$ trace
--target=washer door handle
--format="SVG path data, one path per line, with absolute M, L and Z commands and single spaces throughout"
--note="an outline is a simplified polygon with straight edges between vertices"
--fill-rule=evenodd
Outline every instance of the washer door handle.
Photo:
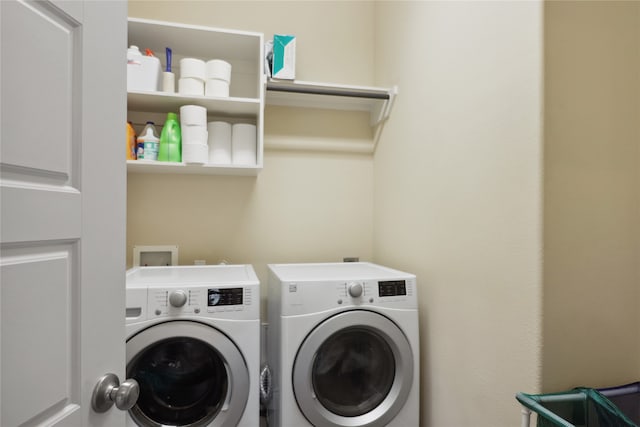
M 127 379 L 121 385 L 117 376 L 112 373 L 108 373 L 99 379 L 92 396 L 92 407 L 94 411 L 100 413 L 105 412 L 111 408 L 115 404 L 119 410 L 127 411 L 135 405 L 139 396 L 140 390 L 138 382 L 134 379 Z

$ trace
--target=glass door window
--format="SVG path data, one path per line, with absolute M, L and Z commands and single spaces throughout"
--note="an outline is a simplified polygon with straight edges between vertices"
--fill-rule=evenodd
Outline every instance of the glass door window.
M 245 410 L 249 396 L 249 372 L 242 353 L 229 337 L 216 328 L 194 321 L 167 321 L 144 329 L 129 337 L 126 344 L 128 377 L 136 379 L 140 385 L 140 395 L 136 404 L 128 413 L 139 425 L 147 427 L 170 426 L 198 426 L 219 427 L 238 424 Z
M 350 310 L 335 315 L 319 323 L 309 334 L 300 346 L 293 367 L 293 389 L 298 406 L 311 424 L 329 427 L 354 427 L 358 426 L 385 427 L 403 407 L 413 382 L 413 354 L 410 344 L 401 329 L 386 316 L 368 310 Z
M 140 386 L 140 396 L 136 405 L 132 411 L 132 415 L 140 424 L 145 425 L 150 422 L 161 425 L 184 426 L 213 419 L 221 408 L 227 393 L 228 380 L 224 362 L 216 350 L 207 343 L 193 338 L 175 337 L 160 341 L 143 350 L 128 366 L 127 377 L 137 380 Z
M 328 410 L 341 416 L 350 417 L 366 414 L 378 406 L 386 397 L 391 389 L 395 375 L 395 360 L 392 349 L 378 333 L 359 327 L 352 327 L 340 331 L 329 337 L 318 349 L 312 370 L 313 387 L 317 397 Z

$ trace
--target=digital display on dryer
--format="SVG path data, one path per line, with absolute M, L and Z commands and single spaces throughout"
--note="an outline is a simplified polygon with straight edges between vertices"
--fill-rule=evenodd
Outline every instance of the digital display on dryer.
M 402 296 L 406 296 L 406 280 L 395 280 L 393 281 L 382 281 L 378 282 L 379 294 L 380 298 L 381 297 Z
M 238 305 L 243 305 L 243 288 L 227 288 L 221 289 L 213 288 L 208 290 L 208 306 L 211 307 L 215 306 Z

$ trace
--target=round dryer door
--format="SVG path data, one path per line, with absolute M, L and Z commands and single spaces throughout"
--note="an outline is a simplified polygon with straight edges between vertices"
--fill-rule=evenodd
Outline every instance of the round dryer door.
M 313 425 L 341 427 L 374 427 L 387 425 L 403 407 L 412 385 L 414 364 L 411 347 L 406 337 L 396 324 L 386 317 L 370 311 L 354 310 L 335 315 L 318 325 L 307 337 L 299 349 L 293 368 L 293 382 L 295 397 L 302 412 Z
M 135 378 L 140 386 L 140 395 L 136 404 L 128 413 L 137 424 L 145 426 L 232 426 L 237 424 L 243 413 L 249 396 L 249 375 L 247 366 L 240 351 L 228 337 L 216 329 L 200 323 L 187 321 L 173 321 L 155 325 L 136 334 L 127 341 L 127 378 Z

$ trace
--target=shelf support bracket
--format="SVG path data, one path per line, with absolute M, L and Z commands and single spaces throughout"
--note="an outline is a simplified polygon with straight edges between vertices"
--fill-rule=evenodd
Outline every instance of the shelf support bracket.
M 398 86 L 394 86 L 388 90 L 388 98 L 382 103 L 374 108 L 374 109 L 371 113 L 371 118 L 370 125 L 374 127 L 379 125 L 389 117 L 396 96 L 398 92 Z

